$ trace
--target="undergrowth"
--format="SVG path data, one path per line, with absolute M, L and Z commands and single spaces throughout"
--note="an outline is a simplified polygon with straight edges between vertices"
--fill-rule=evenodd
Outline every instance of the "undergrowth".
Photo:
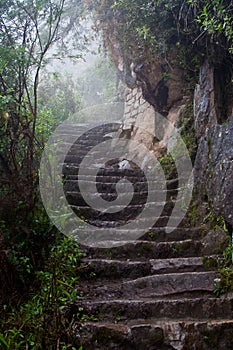
M 223 254 L 222 258 L 220 258 L 218 262 L 219 268 L 220 278 L 215 280 L 215 294 L 218 296 L 231 292 L 233 292 L 233 252 L 232 237 L 229 238 L 229 243 Z
M 79 294 L 77 285 L 82 268 L 83 269 L 80 258 L 84 255 L 76 244 L 65 236 L 53 249 L 43 268 L 35 272 L 35 279 L 33 284 L 28 292 L 27 297 L 19 305 L 9 306 L 9 304 L 5 304 L 1 306 L 0 345 L 0 349 L 9 350 L 23 349 L 38 350 L 42 349 L 51 350 L 80 350 L 83 348 L 74 346 L 75 342 L 72 332 L 72 328 L 75 322 L 74 317 L 69 315 L 70 308 L 74 301 L 83 297 Z

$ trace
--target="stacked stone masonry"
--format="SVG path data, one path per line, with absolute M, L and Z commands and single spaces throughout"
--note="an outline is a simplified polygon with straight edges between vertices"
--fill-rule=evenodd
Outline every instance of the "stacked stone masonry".
M 144 99 L 142 95 L 142 91 L 140 87 L 136 87 L 132 90 L 128 88 L 126 89 L 125 108 L 123 120 L 123 124 L 122 129 L 125 130 L 132 130 L 132 129 L 135 124 L 138 115 L 139 115 L 143 113 L 152 106 Z

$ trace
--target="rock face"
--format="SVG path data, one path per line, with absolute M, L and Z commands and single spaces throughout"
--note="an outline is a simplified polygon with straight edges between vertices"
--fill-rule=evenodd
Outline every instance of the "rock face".
M 200 70 L 200 81 L 196 88 L 194 99 L 194 113 L 196 134 L 198 139 L 198 148 L 195 165 L 195 176 L 197 193 L 202 194 L 207 196 L 210 202 L 212 202 L 216 214 L 221 214 L 229 225 L 233 227 L 233 132 L 233 115 L 227 118 L 224 124 L 220 125 L 219 120 L 222 117 L 217 115 L 215 100 L 216 101 L 214 82 L 214 70 L 206 62 Z
M 199 82 L 196 86 L 194 100 L 194 109 L 195 127 L 196 135 L 198 139 L 204 135 L 207 128 L 217 124 L 217 119 L 215 105 L 215 100 L 214 77 L 214 68 L 212 67 L 206 62 L 200 69 L 200 75 Z
M 233 92 L 231 79 L 232 75 L 229 65 L 215 66 L 206 61 L 200 68 L 199 82 L 196 86 L 194 94 L 194 116 L 193 120 L 198 147 L 194 169 L 195 179 L 195 185 L 197 196 L 210 202 L 217 216 L 221 214 L 231 231 L 233 224 L 233 110 Z M 125 136 L 145 145 L 156 157 L 166 154 L 172 132 L 186 105 L 192 102 L 193 97 L 186 96 L 182 87 L 183 72 L 179 68 L 172 72 L 176 79 L 165 79 L 160 63 L 156 61 L 142 65 L 138 68 L 133 67 L 132 75 L 135 79 L 135 84 L 126 90 L 125 109 L 121 132 Z M 163 105 L 156 103 L 156 98 L 154 94 L 162 80 L 167 88 L 167 98 Z M 169 122 L 164 123 L 160 118 L 165 118 Z M 140 152 L 135 148 L 134 153 Z
M 157 119 L 158 113 L 171 122 L 171 126 L 175 125 L 186 105 L 194 104 L 194 116 L 192 121 L 195 127 L 198 148 L 195 166 L 195 183 L 198 196 L 212 204 L 216 214 L 222 215 L 232 231 L 233 220 L 232 157 L 233 150 L 232 143 L 233 93 L 233 81 L 232 54 L 228 54 L 223 50 L 201 58 L 200 77 L 194 95 L 187 86 L 186 81 L 189 63 L 181 64 L 179 46 L 173 46 L 165 57 L 156 54 L 152 55 L 146 52 L 141 53 L 136 40 L 132 45 L 131 54 L 127 53 L 114 31 L 118 24 L 116 19 L 110 18 L 108 24 L 108 45 L 115 63 L 118 68 L 120 76 L 127 86 L 124 118 L 121 130 L 122 134 L 144 144 L 157 156 L 164 155 L 169 147 L 169 140 L 172 130 L 165 130 L 158 127 Z M 159 130 L 161 137 L 157 137 L 155 130 Z M 193 72 L 198 67 L 190 67 Z
M 213 203 L 216 213 L 221 213 L 226 221 L 233 227 L 233 146 L 233 119 L 232 117 L 228 125 L 217 125 L 207 130 L 206 135 L 200 138 L 195 165 L 195 174 L 197 189 L 204 194 L 206 193 L 208 197 Z

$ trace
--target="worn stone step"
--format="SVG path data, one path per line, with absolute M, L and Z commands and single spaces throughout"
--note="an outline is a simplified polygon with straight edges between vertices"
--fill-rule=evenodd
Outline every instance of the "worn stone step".
M 146 186 L 145 184 L 146 178 L 142 176 L 137 177 L 133 176 L 129 176 L 119 175 L 118 176 L 104 175 L 100 173 L 98 173 L 96 177 L 94 183 L 92 174 L 78 175 L 78 169 L 76 166 L 76 173 L 72 175 L 72 174 L 66 176 L 64 181 L 65 183 L 70 182 L 78 183 L 79 180 L 82 180 L 83 184 L 88 188 L 89 185 L 95 185 L 101 188 L 102 186 L 106 186 L 107 187 L 112 185 L 113 186 L 121 180 L 125 178 L 130 182 L 134 184 L 134 186 Z M 165 184 L 161 179 L 156 179 L 156 183 L 157 185 L 161 190 L 174 191 L 175 194 L 179 189 L 179 180 L 177 179 L 171 180 L 167 180 Z M 155 179 L 152 177 L 150 180 L 154 181 Z
M 105 227 L 99 228 L 93 225 L 91 229 L 87 226 L 85 226 L 84 222 L 80 221 L 80 225 L 72 232 L 76 239 L 83 244 L 84 248 L 88 253 L 89 245 L 91 250 L 95 249 L 94 246 L 98 247 L 96 252 L 93 254 L 98 254 L 98 249 L 102 249 L 99 252 L 102 256 L 100 258 L 112 257 L 118 259 L 118 253 L 121 258 L 122 255 L 127 256 L 125 249 L 130 251 L 130 259 L 137 260 L 137 256 L 138 255 L 133 256 L 133 251 L 137 254 L 141 246 L 143 251 L 148 251 L 156 250 L 156 243 L 160 247 L 168 247 L 172 248 L 172 258 L 182 257 L 179 254 L 180 246 L 183 250 L 187 246 L 186 242 L 194 242 L 197 246 L 199 250 L 196 256 L 221 255 L 223 251 L 227 248 L 228 240 L 227 233 L 223 231 L 215 232 L 208 232 L 203 228 L 192 229 L 179 227 L 178 228 L 170 227 L 155 227 L 152 232 L 150 232 L 145 233 L 146 230 L 137 228 L 127 229 L 127 225 L 118 227 L 117 222 L 106 222 Z M 153 258 L 160 258 L 157 255 Z M 165 231 L 169 230 L 169 234 Z M 123 248 L 126 244 L 127 248 Z M 176 257 L 173 253 L 177 253 Z M 139 242 L 145 242 L 142 244 Z M 118 252 L 117 249 L 121 250 Z M 164 257 L 169 258 L 168 256 Z
M 105 279 L 99 280 L 95 279 L 91 281 L 84 281 L 79 283 L 79 287 L 85 295 L 85 300 L 101 300 L 124 299 L 133 299 L 135 300 L 141 298 L 145 299 L 152 298 L 165 297 L 171 299 L 179 296 L 196 298 L 204 295 L 212 297 L 215 286 L 215 279 L 220 277 L 216 271 L 203 271 L 201 272 L 178 272 L 155 275 L 150 275 L 133 279 L 126 279 L 125 276 L 118 280 L 114 279 Z
M 76 323 L 73 328 L 74 334 L 79 346 L 83 346 L 84 350 L 146 350 L 169 350 L 174 349 L 178 350 L 187 349 L 205 350 L 209 349 L 214 350 L 233 350 L 233 339 L 232 335 L 233 321 L 225 319 L 207 320 L 205 319 L 191 320 L 148 320 L 140 319 L 125 323 L 96 322 Z
M 111 214 L 112 213 L 106 214 L 100 214 L 92 212 L 87 213 L 86 211 L 81 212 L 82 217 L 86 216 L 88 223 L 95 226 L 100 228 L 104 227 L 110 227 L 114 228 L 116 227 L 120 227 L 130 222 L 132 219 L 137 226 L 138 224 L 138 231 L 140 231 L 140 228 L 146 226 L 148 219 L 141 218 L 141 219 L 137 218 L 141 211 L 141 210 L 133 207 L 129 208 L 128 207 L 122 212 Z M 169 216 L 160 216 L 156 222 L 155 221 L 154 227 L 165 227 L 169 219 Z M 124 240 L 126 238 L 123 232 L 122 239 Z M 118 240 L 120 236 L 120 232 L 118 232 Z M 178 220 L 180 217 L 173 217 Z M 131 231 L 129 238 L 131 237 Z
M 95 279 L 104 278 L 112 279 L 127 278 L 135 278 L 151 274 L 152 270 L 152 264 L 149 260 L 147 261 L 129 261 L 102 259 L 92 259 L 86 258 L 81 260 L 85 267 L 85 276 L 91 275 L 93 272 L 95 275 Z
M 170 273 L 179 272 L 199 272 L 211 270 L 216 269 L 217 267 L 218 256 L 214 255 L 215 256 L 201 257 L 182 258 L 160 259 L 148 259 L 148 261 L 129 261 L 102 259 L 92 259 L 86 258 L 82 260 L 85 266 L 85 273 L 88 275 L 95 272 L 96 279 L 103 278 L 113 279 L 122 278 L 137 278 L 150 275 L 166 274 Z
M 97 174 L 94 178 L 93 174 L 93 170 L 87 169 L 87 174 L 79 174 L 79 167 L 74 165 L 66 164 L 66 168 L 72 167 L 75 169 L 75 173 L 64 176 L 64 188 L 71 191 L 79 191 L 79 182 L 82 181 L 82 186 L 88 190 L 90 186 L 93 187 L 93 186 L 98 188 L 99 192 L 107 192 L 116 191 L 116 185 L 120 192 L 121 189 L 125 189 L 125 183 L 122 182 L 122 180 L 126 180 L 132 184 L 135 192 L 147 192 L 148 188 L 147 180 L 153 183 L 153 190 L 150 191 L 157 193 L 166 192 L 176 195 L 180 189 L 178 186 L 179 183 L 178 180 L 169 180 L 163 181 L 163 179 L 157 178 L 153 176 L 146 177 L 142 174 L 137 175 L 127 174 L 122 173 L 113 175 L 106 171 L 105 175 L 100 168 L 95 168 L 95 173 L 97 169 L 98 170 Z
M 125 210 L 141 210 L 145 207 L 149 210 L 148 213 L 149 214 L 151 213 L 152 216 L 155 216 L 157 208 L 163 209 L 166 205 L 168 211 L 171 207 L 172 209 L 173 202 L 159 201 L 151 202 L 140 204 L 134 204 L 134 200 L 132 200 L 133 205 L 129 204 L 127 207 L 126 205 L 122 207 L 121 205 L 113 203 L 115 202 L 113 201 L 107 201 L 105 200 L 104 205 L 107 205 L 108 203 L 105 204 L 105 202 L 109 202 L 107 208 L 109 212 L 112 207 L 113 211 L 112 214 L 115 212 L 119 212 L 124 209 Z M 71 194 L 67 195 L 66 198 L 68 202 L 72 207 L 75 210 L 81 208 L 84 212 L 87 211 L 87 214 L 91 208 L 88 205 L 82 195 L 78 196 L 78 195 L 73 196 L 72 192 Z M 91 196 L 88 198 L 87 196 L 87 202 L 91 200 L 90 204 L 91 203 L 97 203 L 98 199 L 100 198 L 98 194 Z M 127 203 L 127 202 L 123 200 L 124 196 L 119 196 L 118 200 L 122 200 L 123 201 L 119 203 Z M 100 214 L 104 207 L 100 205 L 98 205 L 98 212 L 99 210 Z M 116 197 L 115 200 L 117 199 Z
M 56 154 L 60 154 L 60 153 L 65 155 L 65 154 L 72 155 L 79 155 L 79 152 L 84 152 L 86 153 L 93 149 L 93 144 L 91 143 L 90 142 L 88 138 L 84 138 L 81 140 L 77 139 L 74 143 L 70 142 L 69 142 L 66 137 L 65 140 L 60 143 L 56 146 Z M 66 153 L 64 154 L 64 150 L 66 150 Z M 68 154 L 67 152 L 68 149 Z
M 127 178 L 128 180 L 133 182 L 140 181 L 144 182 L 147 179 L 151 181 L 156 181 L 156 183 L 163 183 L 165 180 L 158 178 L 157 174 L 152 172 L 146 175 L 142 169 L 121 169 L 107 168 L 103 167 L 102 157 L 101 159 L 96 159 L 96 163 L 92 163 L 92 167 L 85 167 L 85 174 L 83 168 L 83 174 L 79 177 L 86 181 L 90 180 L 93 181 L 93 174 L 98 170 L 97 176 L 101 182 L 112 183 L 116 182 L 123 178 Z M 63 163 L 63 171 L 69 180 L 78 180 L 77 174 L 79 169 L 79 164 L 73 163 Z M 166 182 L 170 186 L 170 190 L 178 187 L 176 186 L 186 180 L 186 178 L 180 177 L 181 178 L 167 179 Z M 89 156 L 92 158 L 92 155 Z M 67 171 L 67 174 L 64 172 Z
M 68 147 L 72 147 L 74 144 L 81 145 L 84 147 L 87 145 L 92 145 L 100 143 L 106 140 L 112 139 L 116 137 L 116 131 L 111 131 L 113 132 L 109 133 L 109 130 L 103 131 L 99 133 L 95 133 L 94 131 L 90 132 L 91 131 L 87 132 L 86 128 L 78 129 L 74 128 L 73 130 L 67 130 L 63 129 L 56 131 L 56 137 L 59 141 L 60 139 L 60 144 L 61 146 L 61 142 L 66 144 Z
M 136 241 L 122 241 L 118 242 L 106 241 L 100 241 L 102 248 L 92 247 L 82 247 L 82 249 L 88 253 L 90 258 L 99 258 L 124 259 L 138 260 L 157 259 L 162 259 L 182 257 L 194 257 L 201 256 L 202 252 L 202 242 L 198 241 L 189 240 L 170 242 L 155 242 L 143 241 L 140 240 Z M 122 245 L 116 247 L 108 248 L 109 246 L 114 245 L 114 243 Z
M 115 200 L 118 195 L 127 198 L 133 194 L 136 199 L 140 202 L 149 198 L 154 201 L 160 201 L 164 199 L 169 200 L 176 200 L 182 188 L 176 187 L 170 186 L 170 181 L 165 182 L 158 180 L 150 179 L 150 185 L 146 179 L 142 179 L 138 177 L 118 176 L 120 177 L 103 176 L 98 173 L 97 176 L 91 175 L 78 175 L 79 171 L 78 167 L 73 167 L 70 173 L 74 175 L 69 175 L 70 171 L 70 164 L 67 171 L 66 165 L 63 169 L 63 173 L 64 183 L 63 187 L 65 192 L 69 195 L 74 197 L 76 196 L 80 196 L 80 184 L 82 187 L 82 193 L 84 190 L 86 194 L 95 196 L 96 194 L 100 195 L 109 201 Z
M 167 318 L 170 320 L 185 319 L 206 319 L 210 320 L 215 319 L 220 319 L 224 316 L 225 319 L 233 319 L 233 299 L 230 297 L 221 298 L 211 297 L 199 297 L 197 298 L 187 298 L 165 299 L 160 298 L 136 299 L 119 299 L 77 302 L 73 307 L 73 314 L 77 313 L 81 306 L 84 308 L 84 313 L 95 316 L 100 321 L 106 320 L 111 321 L 136 319 L 143 318 L 143 319 L 154 318 L 158 319 Z
M 156 199 L 151 198 L 147 198 L 136 194 L 131 195 L 122 193 L 116 194 L 104 194 L 101 196 L 97 191 L 95 194 L 81 193 L 75 193 L 69 192 L 65 194 L 66 199 L 74 211 L 80 209 L 81 209 L 83 213 L 88 213 L 93 210 L 93 213 L 89 213 L 96 216 L 96 211 L 100 214 L 111 213 L 120 213 L 125 210 L 126 220 L 127 218 L 127 214 L 131 214 L 132 211 L 137 213 L 146 210 L 146 216 L 151 218 L 155 218 L 161 216 L 170 216 L 173 209 L 175 205 L 181 205 L 183 201 L 175 199 L 173 196 L 164 198 L 164 196 L 160 196 Z M 183 211 L 184 210 L 180 209 L 180 216 L 178 212 L 175 217 L 183 217 Z
M 121 182 L 116 182 L 106 183 L 96 182 L 82 181 L 82 185 L 88 193 L 93 193 L 91 188 L 95 188 L 100 194 L 113 193 L 117 193 L 116 190 L 120 193 L 126 190 L 126 184 Z M 150 190 L 150 194 L 155 197 L 165 193 L 166 194 L 172 195 L 176 196 L 179 189 L 174 189 L 170 190 L 166 188 L 166 184 L 158 183 L 158 184 L 156 189 Z M 80 185 L 79 181 L 69 180 L 64 182 L 64 191 L 69 192 L 80 193 Z M 142 196 L 148 196 L 148 184 L 145 182 L 134 182 L 133 187 L 134 193 L 138 193 Z
M 137 186 L 141 188 L 146 188 L 147 190 L 147 184 L 145 184 L 146 179 L 143 177 L 121 176 L 122 175 L 117 176 L 103 175 L 98 173 L 96 177 L 94 179 L 93 176 L 89 174 L 85 175 L 70 175 L 64 178 L 64 186 L 65 188 L 67 182 L 68 182 L 73 185 L 72 189 L 75 188 L 80 188 L 78 187 L 78 183 L 81 179 L 83 185 L 87 188 L 90 186 L 95 186 L 100 189 L 106 187 L 104 188 L 108 189 L 112 187 L 115 187 L 117 183 L 121 181 L 122 179 L 126 179 L 130 182 L 135 186 Z M 165 184 L 161 181 L 157 180 L 157 187 L 158 185 L 161 190 L 166 190 L 166 184 Z
M 92 224 L 98 227 L 112 227 L 112 222 L 114 227 L 114 223 L 116 222 L 118 226 L 122 226 L 130 220 L 134 220 L 135 224 L 137 224 L 139 229 L 147 226 L 148 218 L 150 218 L 150 222 L 155 227 L 162 227 L 166 225 L 170 217 L 172 210 L 172 206 L 165 202 L 161 202 L 149 203 L 139 205 L 135 205 L 133 200 L 130 205 L 126 206 L 114 205 L 109 202 L 107 209 L 101 206 L 101 204 L 97 206 L 98 200 L 96 195 L 96 200 L 92 199 L 90 203 L 96 206 L 98 210 L 88 206 L 84 198 L 80 197 L 76 202 L 74 198 L 67 196 L 67 200 L 75 214 L 80 217 L 87 219 Z M 173 216 L 173 218 L 177 220 L 181 220 L 183 216 Z M 143 211 L 143 215 L 139 215 L 142 213 Z
M 62 124 L 57 128 L 57 132 L 58 134 L 65 133 L 70 134 L 74 132 L 75 131 L 79 132 L 81 131 L 85 131 L 85 133 L 89 135 L 93 134 L 96 135 L 107 132 L 114 132 L 118 131 L 120 125 L 120 121 L 113 121 L 109 122 L 106 122 L 102 124 L 97 125 L 93 125 L 91 129 L 90 128 L 90 124 L 84 123 L 69 123 Z
M 82 185 L 85 189 L 86 193 L 91 194 L 93 193 L 92 190 L 94 187 L 100 195 L 113 194 L 125 192 L 126 186 L 124 183 L 118 182 L 106 183 L 82 181 Z M 162 195 L 176 196 L 179 189 L 171 190 L 167 189 L 164 184 L 160 183 L 155 190 L 150 190 L 150 195 L 156 198 Z M 139 196 L 146 197 L 148 196 L 148 186 L 146 182 L 132 182 L 134 194 Z M 80 194 L 80 181 L 64 181 L 63 189 L 67 193 L 75 193 Z
M 88 196 L 89 199 L 93 201 L 99 199 L 97 198 L 101 197 L 106 201 L 110 202 L 109 204 L 111 205 L 111 202 L 117 199 L 125 202 L 126 203 L 132 198 L 131 193 L 128 193 L 122 190 L 121 192 L 119 189 L 119 193 L 115 192 L 117 191 L 105 192 L 100 193 L 97 188 L 96 188 L 94 193 L 89 191 L 85 189 L 85 191 L 84 195 Z M 161 203 L 161 202 L 165 202 L 166 196 L 166 191 L 154 191 L 150 193 L 150 201 L 148 204 L 150 203 L 155 204 L 156 202 Z M 143 191 L 141 192 L 134 191 L 132 195 L 133 195 L 133 199 L 132 200 L 135 204 L 135 206 L 139 206 L 141 202 L 142 203 L 147 203 L 148 193 Z M 71 203 L 73 202 L 77 204 L 79 200 L 83 199 L 83 193 L 78 191 L 73 191 L 67 190 L 69 191 L 65 191 L 67 200 Z
M 105 229 L 105 237 L 110 239 L 114 238 L 114 234 L 115 232 L 118 240 L 130 240 L 140 238 L 140 236 L 144 235 L 145 229 L 142 227 L 146 227 L 148 219 L 144 218 L 138 219 L 136 215 L 141 214 L 136 211 L 127 213 L 127 210 L 117 213 L 112 214 L 110 213 L 105 215 L 97 212 L 97 213 L 89 211 L 83 211 L 79 208 L 72 207 L 75 214 L 83 220 L 90 224 L 92 228 L 91 230 L 87 227 L 83 226 L 74 231 L 74 234 L 78 236 L 82 236 L 90 233 L 88 232 L 93 232 L 93 228 L 99 229 L 97 237 L 100 239 L 104 238 L 101 235 L 101 230 Z M 154 220 L 155 222 L 154 227 L 165 227 L 169 217 L 165 216 Z M 124 226 L 128 226 L 126 225 L 133 221 L 133 229 L 124 229 Z M 134 228 L 138 226 L 138 229 Z
M 161 225 L 161 221 L 158 220 L 156 224 L 161 233 L 162 234 L 153 235 L 151 238 L 151 233 L 145 233 L 147 229 L 143 229 L 139 227 L 139 223 L 135 219 L 134 223 L 137 225 L 131 229 L 127 229 L 127 222 L 119 221 L 105 221 L 99 222 L 99 228 L 93 221 L 86 219 L 87 222 L 92 223 L 91 229 L 82 222 L 82 226 L 73 231 L 73 235 L 85 242 L 84 238 L 90 235 L 97 240 L 110 240 L 118 242 L 123 241 L 121 245 L 126 244 L 128 240 L 131 242 L 136 240 L 140 240 L 150 242 L 178 242 L 188 240 L 193 240 L 194 236 L 196 241 L 202 239 L 202 233 L 198 231 L 191 232 L 185 231 L 183 234 L 182 230 L 174 228 L 168 228 L 170 229 L 174 229 L 174 231 L 167 234 L 165 232 L 166 226 L 162 227 Z M 95 237 L 93 232 L 95 229 Z M 210 252 L 206 253 L 210 255 Z M 143 222 L 141 220 L 141 225 Z M 156 230 L 156 227 L 153 229 Z M 130 224 L 129 220 L 128 224 Z
M 171 242 L 187 240 L 200 240 L 206 235 L 206 231 L 202 227 L 194 229 L 190 228 L 186 228 L 178 227 L 179 228 L 168 227 L 169 233 L 165 232 L 167 227 L 163 227 L 158 227 L 152 228 L 145 234 L 145 230 L 139 228 L 130 230 L 123 227 L 112 227 L 104 229 L 105 233 L 105 237 L 114 238 L 125 240 L 139 239 L 144 241 L 161 242 Z M 78 237 L 84 237 L 88 235 L 93 232 L 86 227 L 80 227 L 73 233 Z M 98 235 L 99 239 L 101 239 L 101 235 Z
M 106 172 L 104 175 L 102 171 L 100 173 L 99 171 L 95 179 L 94 184 L 98 184 L 99 183 L 100 185 L 104 184 L 108 185 L 109 184 L 114 184 L 121 180 L 125 178 L 129 181 L 133 183 L 144 183 L 146 179 L 146 177 L 142 175 L 142 176 L 125 175 L 122 173 L 114 176 Z M 82 175 L 71 175 L 73 174 L 68 175 L 65 179 L 65 181 L 78 181 L 81 179 L 84 183 L 86 182 L 88 187 L 89 183 L 93 184 L 93 176 L 89 171 L 89 173 Z M 163 182 L 164 181 L 157 179 L 156 180 L 160 186 L 160 183 L 162 186 Z M 154 180 L 154 178 L 152 177 L 148 179 Z M 166 183 L 170 184 L 170 179 Z M 178 183 L 178 179 L 176 183 L 177 185 Z M 173 180 L 171 183 L 174 184 Z
M 147 232 L 141 236 L 141 239 L 144 240 L 161 242 L 172 241 L 180 241 L 190 239 L 195 240 L 199 240 L 203 238 L 207 233 L 207 229 L 203 226 L 199 226 L 201 227 L 190 228 L 192 227 L 175 227 L 177 228 L 168 227 L 169 231 L 169 233 L 167 233 L 164 227 L 153 227 Z
M 164 201 L 160 200 L 156 201 L 146 201 L 142 198 L 141 204 L 137 202 L 140 202 L 132 199 L 131 204 L 132 202 L 133 210 L 143 209 L 145 207 L 150 210 L 148 214 L 152 213 L 150 214 L 155 217 L 156 211 L 154 211 L 158 208 L 162 209 L 162 215 L 170 215 L 170 211 L 174 208 L 174 204 L 179 201 L 172 200 Z M 89 211 L 90 208 L 81 194 L 80 195 L 76 194 L 70 193 L 66 195 L 67 202 L 71 205 L 74 210 L 81 208 L 85 210 Z M 111 198 L 114 200 L 108 201 L 105 198 L 101 198 L 107 202 L 109 202 L 108 209 L 113 208 L 114 212 L 118 212 L 122 210 L 122 206 L 113 202 L 118 198 L 121 202 L 119 203 L 127 203 L 128 197 L 123 195 L 116 196 L 116 197 L 112 195 Z M 98 193 L 94 195 L 89 197 L 90 203 L 97 202 L 100 197 Z M 103 207 L 101 209 L 101 204 L 98 205 L 98 210 L 101 211 Z M 124 207 L 130 207 L 130 202 L 129 205 Z
M 84 177 L 87 179 L 87 176 L 93 174 L 93 171 L 97 171 L 95 170 L 98 169 L 98 176 L 102 176 L 106 181 L 107 182 L 111 182 L 111 179 L 115 177 L 116 178 L 121 178 L 125 176 L 130 177 L 134 179 L 140 179 L 145 176 L 142 170 L 121 169 L 103 168 L 103 164 L 98 158 L 96 164 L 93 164 L 93 168 L 86 168 Z M 63 168 L 63 174 L 66 175 L 74 175 L 78 172 L 79 168 L 79 164 L 72 164 L 64 163 Z M 152 180 L 153 176 L 151 173 L 151 178 Z
M 123 281 L 122 288 L 122 294 L 127 293 L 131 294 L 133 290 L 133 295 L 137 295 L 143 297 L 154 297 L 163 296 L 188 292 L 198 291 L 202 291 L 213 292 L 215 287 L 214 279 L 219 278 L 219 273 L 211 271 L 208 272 L 188 272 L 163 274 L 150 276 L 147 276 L 124 282 Z
M 161 259 L 150 259 L 151 269 L 151 274 L 164 274 L 178 272 L 193 272 L 213 270 L 217 270 L 219 257 L 220 256 L 216 255 L 209 256 L 195 257 L 182 258 L 184 257 L 175 258 Z
M 81 192 L 77 189 L 71 189 L 65 186 L 64 190 L 68 202 L 73 205 L 79 205 L 79 202 L 83 204 L 83 197 L 86 196 L 92 201 L 95 201 L 101 198 L 109 202 L 109 205 L 116 200 L 120 200 L 124 203 L 130 202 L 131 206 L 133 204 L 137 206 L 148 202 L 151 203 L 161 202 L 166 200 L 167 202 L 170 201 L 175 202 L 176 196 L 173 192 L 161 191 L 151 191 L 149 195 L 149 200 L 147 191 L 133 191 L 133 193 L 128 193 L 123 189 L 118 189 L 118 191 L 111 189 L 107 192 L 102 192 L 96 187 L 92 190 L 90 187 L 86 189 L 86 188 Z
M 103 159 L 101 154 L 97 151 L 93 150 L 89 153 L 88 154 L 88 150 L 84 149 L 79 151 L 78 150 L 77 154 L 73 155 L 74 154 L 70 154 L 70 150 L 66 155 L 64 161 L 65 164 L 70 165 L 77 166 L 79 167 L 84 158 L 84 156 L 87 161 L 88 158 L 93 161 L 97 160 L 97 165 L 101 165 L 104 166 L 104 159 Z
M 71 155 L 81 155 L 82 153 L 86 153 L 92 150 L 94 150 L 94 147 L 104 142 L 105 141 L 109 140 L 109 137 L 105 137 L 104 135 L 85 135 L 79 132 L 74 132 L 70 134 L 61 133 L 63 134 L 61 134 L 56 136 L 59 142 L 58 143 L 56 149 L 56 154 L 62 154 L 65 156 L 66 154 Z

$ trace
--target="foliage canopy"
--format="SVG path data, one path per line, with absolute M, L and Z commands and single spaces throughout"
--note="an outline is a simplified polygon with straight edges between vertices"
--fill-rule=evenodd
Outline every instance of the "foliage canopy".
M 108 34 L 113 32 L 111 22 L 114 23 L 114 34 L 120 42 L 129 55 L 133 55 L 136 46 L 139 49 L 142 55 L 146 48 L 148 53 L 148 49 L 154 52 L 164 55 L 174 45 L 178 46 L 183 45 L 187 47 L 190 45 L 196 49 L 204 53 L 219 50 L 233 52 L 233 5 L 231 1 L 225 0 L 151 0 L 129 0 L 111 1 L 103 0 L 95 1 L 87 0 L 90 7 L 95 9 L 97 16 L 97 23 L 101 29 L 106 33 L 105 38 L 108 42 Z
M 53 55 L 49 52 L 54 45 L 59 46 L 59 56 L 64 55 L 69 47 L 65 40 L 71 38 L 71 32 L 74 39 L 80 42 L 81 28 L 75 23 L 80 17 L 83 9 L 81 1 L 76 1 L 72 16 L 70 6 L 74 6 L 74 0 L 28 0 L 24 1 L 18 0 L 0 0 L 0 122 L 1 126 L 0 137 L 0 180 L 4 187 L 1 193 L 1 202 L 6 204 L 5 208 L 9 215 L 11 210 L 19 207 L 19 202 L 23 205 L 25 214 L 29 212 L 34 208 L 37 198 L 36 190 L 38 179 L 37 171 L 39 158 L 43 144 L 44 137 L 41 133 L 41 112 L 38 107 L 38 89 L 41 71 Z

